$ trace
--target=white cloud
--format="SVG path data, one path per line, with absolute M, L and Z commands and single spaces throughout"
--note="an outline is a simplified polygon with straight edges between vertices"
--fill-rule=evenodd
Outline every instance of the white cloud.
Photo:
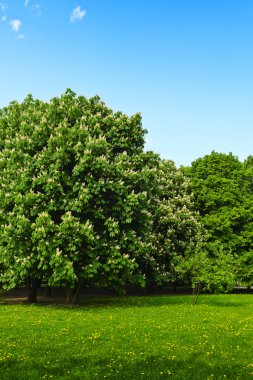
M 4 23 L 7 19 L 7 16 L 2 16 L 1 18 Z
M 25 35 L 23 34 L 19 34 L 17 38 L 20 39 L 24 39 L 25 37 Z
M 10 21 L 10 25 L 13 31 L 18 32 L 22 24 L 20 20 L 16 19 Z
M 24 5 L 26 8 L 28 5 L 30 0 L 25 0 Z
M 86 11 L 85 10 L 81 10 L 81 8 L 82 7 L 78 6 L 72 10 L 70 17 L 70 21 L 73 22 L 77 21 L 81 21 L 86 14 Z

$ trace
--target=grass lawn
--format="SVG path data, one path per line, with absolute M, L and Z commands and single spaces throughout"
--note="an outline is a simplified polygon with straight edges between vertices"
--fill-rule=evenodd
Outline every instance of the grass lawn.
M 70 308 L 59 306 L 22 305 L 8 305 L 0 304 L 0 379 L 4 380 L 69 379 L 151 379 L 195 379 L 253 379 L 253 295 L 202 295 L 197 305 L 191 305 L 191 296 L 134 297 L 118 298 L 87 298 L 81 307 Z

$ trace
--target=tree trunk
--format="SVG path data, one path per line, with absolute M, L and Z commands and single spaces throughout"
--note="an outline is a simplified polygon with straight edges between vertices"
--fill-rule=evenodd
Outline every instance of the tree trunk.
M 72 304 L 74 289 L 69 286 L 69 284 L 67 284 L 66 287 L 66 293 L 65 304 Z
M 193 305 L 197 304 L 198 297 L 201 291 L 201 284 L 199 283 L 198 282 L 195 288 L 193 288 L 193 296 L 192 303 Z
M 32 279 L 29 277 L 26 282 L 27 290 L 27 299 L 28 303 L 35 303 L 37 302 L 37 298 L 38 280 L 36 279 Z
M 73 293 L 72 305 L 79 303 L 79 298 L 80 292 L 82 288 L 84 281 L 81 279 L 79 282 L 79 283 L 76 289 L 75 290 L 74 295 Z

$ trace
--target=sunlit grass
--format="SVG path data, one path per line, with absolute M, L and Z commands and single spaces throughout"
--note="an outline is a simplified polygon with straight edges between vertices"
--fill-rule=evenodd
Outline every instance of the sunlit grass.
M 226 379 L 253 379 L 253 295 L 226 295 L 214 296 L 200 296 L 199 304 L 192 305 L 190 296 L 106 298 L 89 298 L 82 307 L 68 308 L 54 306 L 0 305 L 0 379 L 130 379 Z

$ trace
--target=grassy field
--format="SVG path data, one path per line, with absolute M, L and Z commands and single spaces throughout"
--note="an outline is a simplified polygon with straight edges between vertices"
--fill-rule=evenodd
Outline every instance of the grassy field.
M 197 305 L 191 305 L 191 296 L 134 297 L 118 298 L 89 298 L 81 307 L 69 308 L 60 306 L 20 305 L 0 305 L 0 379 L 26 380 L 49 379 L 151 379 L 195 379 L 253 379 L 253 295 L 248 295 L 202 295 Z

